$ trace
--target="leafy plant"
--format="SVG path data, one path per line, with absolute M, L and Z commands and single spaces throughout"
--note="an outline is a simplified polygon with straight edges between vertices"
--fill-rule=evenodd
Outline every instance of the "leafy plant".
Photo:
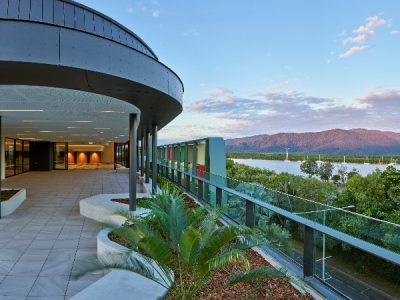
M 127 218 L 127 223 L 122 227 L 113 231 L 133 250 L 138 251 L 157 262 L 160 272 L 160 276 L 151 278 L 149 272 L 143 272 L 143 265 L 130 263 L 130 266 L 124 268 L 143 274 L 165 286 L 172 285 L 172 279 L 167 270 L 175 270 L 175 282 L 171 292 L 173 297 L 177 299 L 192 299 L 209 280 L 214 272 L 234 263 L 240 263 L 243 267 L 241 272 L 228 280 L 225 284 L 235 284 L 239 282 L 272 277 L 283 277 L 282 272 L 271 268 L 250 269 L 250 261 L 246 254 L 246 250 L 255 246 L 276 243 L 259 236 L 255 231 L 245 227 L 237 226 L 219 226 L 218 221 L 221 216 L 222 211 L 211 208 L 200 207 L 187 210 L 181 193 L 164 187 L 161 192 L 151 200 L 144 202 L 143 206 L 151 210 L 149 215 L 141 219 L 128 214 L 123 215 Z

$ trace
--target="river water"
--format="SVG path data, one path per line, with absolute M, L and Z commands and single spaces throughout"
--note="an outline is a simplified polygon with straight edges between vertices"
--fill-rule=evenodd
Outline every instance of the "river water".
M 300 169 L 301 162 L 297 161 L 292 161 L 288 162 L 276 160 L 271 160 L 249 159 L 233 159 L 233 161 L 253 167 L 257 167 L 265 169 L 269 169 L 274 171 L 277 173 L 285 172 L 296 175 L 306 175 Z M 365 164 L 349 163 L 345 164 L 348 172 L 352 171 L 354 167 L 357 171 L 357 172 L 364 176 L 371 173 L 377 169 L 384 170 L 387 168 L 387 165 L 377 164 Z M 333 173 L 333 174 L 337 174 L 338 169 L 343 163 L 332 163 L 335 167 Z M 398 168 L 398 165 L 395 167 Z

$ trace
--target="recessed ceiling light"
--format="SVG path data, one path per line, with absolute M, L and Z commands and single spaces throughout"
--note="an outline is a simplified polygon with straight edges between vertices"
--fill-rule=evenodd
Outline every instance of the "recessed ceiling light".
M 37 123 L 52 122 L 49 120 L 22 120 L 22 122 L 27 123 Z
M 121 135 L 119 136 L 124 137 L 126 135 Z
M 43 133 L 55 133 L 58 132 L 56 133 L 65 132 L 63 131 L 56 131 L 46 130 L 42 130 L 38 132 Z
M 22 109 L 3 109 L 1 110 L 0 111 L 1 112 L 43 112 L 43 110 L 38 110 Z
M 69 129 L 75 129 L 80 127 L 74 127 L 70 126 L 66 128 Z
M 16 136 L 21 136 L 30 135 L 32 134 L 16 134 Z
M 96 130 L 109 130 L 112 128 L 93 128 Z
M 100 112 L 107 113 L 119 113 L 123 114 L 126 112 L 116 111 L 111 110 L 107 111 L 102 111 Z
M 76 123 L 91 123 L 94 121 L 81 120 L 77 120 L 79 121 L 69 121 L 67 122 Z
M 22 138 L 20 139 L 27 140 L 36 140 L 36 138 L 30 138 L 24 137 L 26 138 Z
M 103 134 L 105 132 L 100 132 L 98 133 Z

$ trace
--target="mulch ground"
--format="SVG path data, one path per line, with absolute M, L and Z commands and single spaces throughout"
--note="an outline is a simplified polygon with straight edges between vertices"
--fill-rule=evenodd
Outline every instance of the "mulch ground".
M 129 205 L 129 198 L 114 198 L 116 199 L 111 199 L 111 201 L 120 203 Z M 140 198 L 136 199 L 137 202 L 138 203 L 145 200 L 144 198 Z
M 12 197 L 18 192 L 20 191 L 18 190 L 2 190 L 1 193 L 1 202 L 3 202 L 8 200 Z
M 233 300 L 252 299 L 313 299 L 312 297 L 302 294 L 288 282 L 288 280 L 280 278 L 276 279 L 267 279 L 259 281 L 239 283 L 232 286 L 224 286 L 225 281 L 237 272 L 242 270 L 242 266 L 240 264 L 236 264 L 214 273 L 210 280 L 196 297 L 196 299 L 207 300 L 216 300 L 229 299 Z M 252 250 L 247 250 L 247 256 L 249 257 L 252 269 L 264 266 L 270 267 L 272 266 L 257 253 Z

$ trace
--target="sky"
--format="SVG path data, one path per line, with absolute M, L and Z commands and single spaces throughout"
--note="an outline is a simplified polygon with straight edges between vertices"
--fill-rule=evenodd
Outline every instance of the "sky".
M 322 1 L 318 0 L 288 1 L 238 0 L 78 0 L 82 3 L 110 16 L 136 33 L 154 50 L 160 60 L 174 70 L 183 80 L 185 88 L 183 113 L 159 132 L 160 143 L 181 141 L 209 136 L 220 136 L 228 138 L 284 132 L 297 132 L 320 131 L 335 128 L 361 128 L 385 130 L 400 132 L 400 0 L 351 0 Z

